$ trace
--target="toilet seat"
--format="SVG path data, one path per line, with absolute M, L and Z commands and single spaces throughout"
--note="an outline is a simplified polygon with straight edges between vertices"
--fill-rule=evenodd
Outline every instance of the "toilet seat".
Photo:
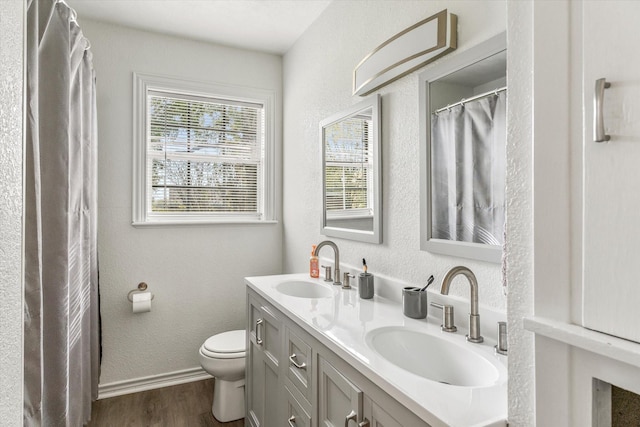
M 201 347 L 202 354 L 208 357 L 222 359 L 232 359 L 245 357 L 246 353 L 246 330 L 235 330 L 221 333 L 208 338 Z

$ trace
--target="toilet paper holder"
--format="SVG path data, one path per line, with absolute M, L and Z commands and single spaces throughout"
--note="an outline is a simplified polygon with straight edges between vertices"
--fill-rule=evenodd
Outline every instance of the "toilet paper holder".
M 131 296 L 135 293 L 140 293 L 146 291 L 148 287 L 147 283 L 143 282 L 140 282 L 137 287 L 138 288 L 132 290 L 128 293 L 127 298 L 130 302 L 133 302 L 133 297 Z M 151 295 L 151 300 L 155 299 L 153 294 L 151 294 Z

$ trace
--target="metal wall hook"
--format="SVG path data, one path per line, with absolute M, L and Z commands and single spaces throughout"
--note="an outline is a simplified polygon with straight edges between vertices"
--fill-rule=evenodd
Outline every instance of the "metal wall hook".
M 131 290 L 127 295 L 127 299 L 131 302 L 133 302 L 133 297 L 131 296 L 135 293 L 140 293 L 146 291 L 148 287 L 147 283 L 143 282 L 140 282 L 137 287 L 137 289 Z M 155 299 L 153 294 L 151 294 L 151 295 L 151 300 Z

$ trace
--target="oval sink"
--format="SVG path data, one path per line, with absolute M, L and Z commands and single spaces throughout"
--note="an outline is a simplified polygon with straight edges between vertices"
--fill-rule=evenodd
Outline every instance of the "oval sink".
M 366 339 L 367 344 L 382 357 L 393 364 L 409 372 L 427 379 L 456 386 L 471 387 L 484 387 L 492 385 L 499 379 L 499 373 L 496 367 L 481 355 L 468 348 L 451 342 L 437 336 L 398 327 L 387 327 L 373 330 L 367 334 Z
M 331 297 L 333 293 L 332 289 L 326 287 L 313 282 L 301 281 L 289 281 L 278 284 L 274 288 L 279 292 L 290 296 L 302 298 L 324 298 Z

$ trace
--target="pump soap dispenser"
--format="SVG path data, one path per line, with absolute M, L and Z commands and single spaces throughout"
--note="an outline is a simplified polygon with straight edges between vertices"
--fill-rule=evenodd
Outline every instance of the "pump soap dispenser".
M 316 245 L 312 245 L 312 248 L 310 260 L 310 277 L 313 278 L 319 278 L 319 262 L 318 257 L 314 255 L 316 247 Z

